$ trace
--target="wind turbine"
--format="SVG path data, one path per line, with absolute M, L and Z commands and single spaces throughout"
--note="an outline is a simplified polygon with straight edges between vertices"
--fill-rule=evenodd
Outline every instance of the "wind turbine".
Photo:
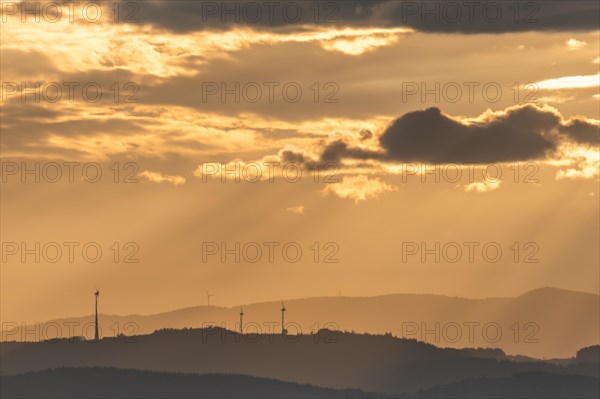
M 282 305 L 281 311 L 282 313 L 282 335 L 284 335 L 287 333 L 287 329 L 286 331 L 285 326 L 284 317 L 286 309 L 284 305 L 283 301 L 281 301 Z
M 99 341 L 99 332 L 98 313 L 98 309 L 99 291 L 96 286 L 95 288 L 96 290 L 94 294 L 95 296 L 95 341 Z
M 214 297 L 214 294 L 210 294 L 207 290 L 206 292 L 207 296 L 207 302 L 209 307 L 210 305 L 210 299 L 213 295 Z
M 240 335 L 243 335 L 243 318 L 244 314 L 242 306 L 240 306 L 240 314 L 239 312 L 240 320 Z

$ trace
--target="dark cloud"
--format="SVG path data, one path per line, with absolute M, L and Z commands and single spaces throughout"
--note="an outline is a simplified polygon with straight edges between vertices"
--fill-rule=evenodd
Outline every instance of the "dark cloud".
M 379 0 L 322 1 L 317 8 L 314 0 L 284 1 L 201 1 L 171 0 L 141 1 L 120 0 L 121 8 L 127 7 L 133 18 L 141 24 L 147 24 L 181 33 L 192 31 L 213 30 L 226 30 L 237 27 L 245 27 L 266 30 L 264 29 L 299 31 L 311 25 L 328 27 L 377 24 L 377 21 L 370 21 L 374 16 L 375 8 L 386 1 Z
M 325 162 L 335 162 L 339 161 L 343 157 L 350 156 L 348 146 L 345 142 L 341 141 L 335 141 L 328 144 L 323 151 L 321 155 L 321 160 Z
M 529 105 L 510 108 L 504 112 L 466 124 L 444 115 L 438 107 L 407 113 L 392 122 L 379 137 L 380 150 L 365 149 L 354 145 L 349 138 L 339 138 L 324 144 L 320 157 L 321 162 L 332 162 L 339 163 L 345 159 L 386 161 L 391 162 L 464 163 L 484 163 L 521 161 L 547 158 L 554 152 L 562 140 L 569 140 L 578 143 L 598 145 L 598 126 L 583 119 L 573 119 L 563 122 L 561 115 L 552 110 Z
M 360 137 L 360 141 L 364 141 L 372 138 L 373 137 L 373 133 L 370 130 L 364 129 L 359 132 Z
M 380 138 L 380 144 L 387 152 L 389 159 L 399 161 L 419 161 L 435 163 L 470 163 L 503 162 L 544 158 L 547 153 L 557 147 L 551 133 L 560 123 L 560 117 L 554 113 L 530 106 L 509 110 L 506 114 L 484 122 L 467 125 L 454 120 L 442 114 L 438 108 L 430 108 L 426 110 L 408 113 L 397 119 L 389 126 Z
M 343 158 L 350 158 L 363 160 L 376 159 L 384 159 L 384 154 L 360 148 L 352 147 L 347 143 L 341 139 L 338 139 L 327 144 L 321 154 L 321 162 L 330 163 L 338 163 Z
M 566 2 L 557 0 L 542 0 L 527 2 L 495 1 L 491 0 L 477 1 L 398 1 L 390 0 L 381 5 L 375 7 L 379 9 L 375 19 L 385 24 L 395 26 L 407 26 L 416 30 L 426 32 L 453 33 L 502 33 L 532 31 L 589 31 L 598 29 L 598 14 L 600 10 L 599 2 L 594 1 L 578 0 Z
M 585 120 L 581 119 L 574 119 L 560 127 L 560 132 L 577 143 L 598 146 L 599 144 L 600 127 Z
M 305 158 L 303 154 L 302 153 L 296 152 L 289 150 L 285 150 L 281 152 L 281 158 L 282 162 L 287 163 L 303 163 L 305 162 Z
M 278 30 L 284 29 L 298 31 L 309 25 L 340 27 L 409 27 L 419 31 L 457 33 L 497 33 L 531 31 L 568 31 L 595 30 L 599 27 L 597 18 L 600 8 L 597 1 L 569 1 L 547 0 L 526 2 L 496 1 L 487 0 L 474 2 L 458 1 L 422 1 L 364 0 L 320 1 L 317 13 L 314 0 L 276 2 L 246 1 L 196 1 L 174 0 L 140 1 L 120 0 L 121 16 L 128 14 L 142 24 L 147 24 L 177 32 L 208 30 L 225 30 L 238 26 Z M 271 9 L 266 3 L 278 3 Z M 518 11 L 513 8 L 516 2 Z M 135 3 L 137 9 L 130 4 Z

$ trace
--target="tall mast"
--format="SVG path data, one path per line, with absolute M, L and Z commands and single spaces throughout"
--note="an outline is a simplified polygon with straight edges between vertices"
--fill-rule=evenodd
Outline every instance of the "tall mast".
M 99 339 L 99 332 L 98 313 L 98 306 L 99 292 L 96 288 L 95 297 L 95 341 L 98 341 Z
M 284 317 L 286 309 L 285 308 L 283 301 L 282 302 L 282 310 L 281 308 L 282 316 L 282 335 L 284 335 L 286 333 Z

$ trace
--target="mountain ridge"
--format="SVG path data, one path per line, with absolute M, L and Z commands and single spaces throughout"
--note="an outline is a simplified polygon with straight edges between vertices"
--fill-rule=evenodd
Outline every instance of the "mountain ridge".
M 290 327 L 305 333 L 325 328 L 347 331 L 374 333 L 391 333 L 399 337 L 414 338 L 441 346 L 456 348 L 477 347 L 500 348 L 509 354 L 540 358 L 570 358 L 579 348 L 598 344 L 600 327 L 600 295 L 547 287 L 543 287 L 511 298 L 495 298 L 475 299 L 428 294 L 389 294 L 373 297 L 344 297 L 336 296 L 286 300 L 286 324 L 291 323 Z M 239 307 L 194 306 L 148 315 L 112 315 L 99 313 L 101 336 L 146 334 L 164 328 L 199 328 L 216 325 L 232 330 L 239 330 Z M 3 324 L 1 341 L 41 340 L 56 337 L 83 336 L 89 339 L 93 337 L 93 315 L 50 320 L 23 329 L 19 323 Z M 258 328 L 263 333 L 267 328 L 281 329 L 280 301 L 244 304 L 244 328 Z M 78 326 L 71 331 L 65 327 L 72 322 Z

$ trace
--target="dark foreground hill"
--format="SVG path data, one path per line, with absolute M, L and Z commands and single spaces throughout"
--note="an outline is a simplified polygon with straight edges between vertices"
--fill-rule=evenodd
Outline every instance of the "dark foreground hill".
M 535 372 L 582 375 L 598 377 L 600 364 L 592 359 L 572 359 L 558 363 L 533 359 L 508 357 L 500 350 L 457 349 L 441 348 L 414 340 L 396 338 L 390 335 L 339 333 L 323 330 L 316 334 L 297 336 L 284 336 L 280 334 L 244 335 L 218 328 L 206 329 L 165 330 L 124 340 L 104 339 L 97 342 L 64 340 L 33 343 L 1 343 L 0 348 L 0 365 L 3 376 L 63 367 L 111 367 L 154 371 L 202 374 L 238 374 L 338 389 L 350 388 L 389 394 L 415 393 L 419 390 L 479 377 L 506 378 L 516 373 Z
M 112 368 L 61 368 L 0 378 L 0 392 L 2 398 L 119 398 L 238 398 L 242 399 L 255 398 L 432 398 L 598 398 L 600 394 L 600 381 L 593 377 L 544 373 L 519 373 L 503 378 L 476 378 L 423 390 L 414 395 L 387 396 L 375 393 L 368 393 L 357 390 L 337 390 L 240 375 L 206 374 L 200 375 L 176 373 L 168 373 Z
M 600 380 L 594 377 L 575 375 L 559 375 L 548 373 L 533 373 L 518 373 L 508 378 L 477 378 L 455 383 L 443 385 L 420 391 L 415 397 L 420 398 L 475 398 L 479 399 L 490 398 L 550 398 L 561 399 L 568 398 L 572 399 L 579 398 L 600 398 Z
M 200 375 L 173 373 L 150 372 L 137 370 L 109 368 L 61 368 L 0 378 L 0 392 L 2 398 L 176 398 L 373 398 L 382 396 L 366 393 L 356 390 L 335 390 L 268 379 L 239 375 L 230 375 L 210 374 Z

